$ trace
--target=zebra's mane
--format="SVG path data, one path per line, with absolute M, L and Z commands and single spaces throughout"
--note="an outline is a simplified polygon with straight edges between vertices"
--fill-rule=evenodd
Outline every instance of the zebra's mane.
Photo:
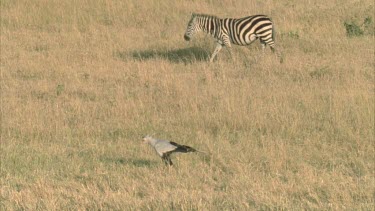
M 201 14 L 193 13 L 193 15 L 192 13 L 193 17 L 197 17 L 210 18 L 214 18 L 219 19 L 219 17 L 212 15 L 205 14 Z

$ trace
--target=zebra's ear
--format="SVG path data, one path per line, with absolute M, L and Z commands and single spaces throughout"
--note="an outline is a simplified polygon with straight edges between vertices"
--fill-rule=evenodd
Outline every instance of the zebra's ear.
M 196 16 L 196 13 L 191 13 L 191 16 L 192 18 Z

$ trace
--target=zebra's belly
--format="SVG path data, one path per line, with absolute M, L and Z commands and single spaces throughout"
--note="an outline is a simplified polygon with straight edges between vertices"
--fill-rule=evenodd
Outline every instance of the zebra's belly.
M 255 40 L 257 39 L 257 36 L 255 34 L 252 34 L 244 36 L 237 35 L 237 37 L 235 37 L 231 38 L 231 40 L 233 44 L 242 46 L 249 45 Z

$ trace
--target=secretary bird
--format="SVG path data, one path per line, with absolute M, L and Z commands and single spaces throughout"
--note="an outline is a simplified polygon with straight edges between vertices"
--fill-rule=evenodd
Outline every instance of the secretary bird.
M 177 143 L 169 141 L 163 140 L 158 140 L 148 135 L 143 138 L 144 143 L 147 143 L 151 145 L 162 159 L 166 165 L 172 166 L 173 164 L 170 157 L 172 153 L 180 152 L 181 153 L 196 152 L 205 153 L 203 152 L 195 149 L 189 146 L 185 145 L 181 145 Z

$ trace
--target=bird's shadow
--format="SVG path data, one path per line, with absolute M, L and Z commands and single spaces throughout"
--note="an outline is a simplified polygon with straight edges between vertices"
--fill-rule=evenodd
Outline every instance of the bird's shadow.
M 209 53 L 202 48 L 198 47 L 191 47 L 187 48 L 170 50 L 146 50 L 129 52 L 125 51 L 119 51 L 115 53 L 115 56 L 120 59 L 125 61 L 131 58 L 136 60 L 141 61 L 156 59 L 163 59 L 175 63 L 183 63 L 187 64 L 192 63 L 198 61 L 207 61 L 209 58 Z
M 123 165 L 130 165 L 136 167 L 151 167 L 156 166 L 157 162 L 143 159 L 135 159 L 117 158 L 107 157 L 103 157 L 99 159 L 101 160 L 100 161 L 104 163 L 113 163 Z

